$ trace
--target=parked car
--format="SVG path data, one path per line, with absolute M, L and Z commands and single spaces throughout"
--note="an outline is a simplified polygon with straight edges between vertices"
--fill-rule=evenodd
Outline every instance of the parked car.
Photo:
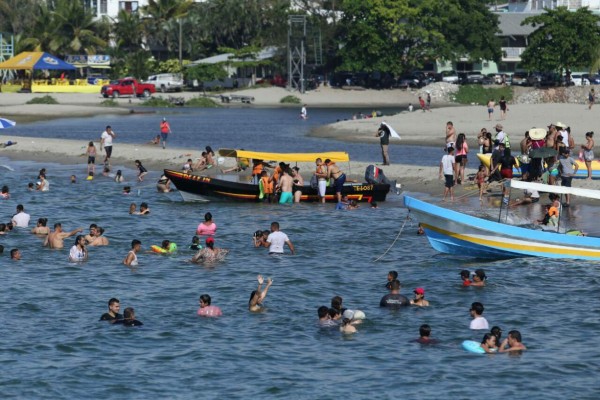
M 583 74 L 582 77 L 586 79 L 589 83 L 590 84 L 597 85 L 595 84 L 600 84 L 600 75 L 598 74 L 591 75 L 589 74 Z
M 143 83 L 149 84 L 153 84 L 156 90 L 159 90 L 163 93 L 170 91 L 175 91 L 179 92 L 183 90 L 183 78 L 181 74 L 173 73 L 163 73 L 149 76 L 147 80 Z
M 511 85 L 516 86 L 527 86 L 528 84 L 527 77 L 527 73 L 525 72 L 516 72 L 511 76 L 510 83 Z
M 465 74 L 462 79 L 461 84 L 483 84 L 486 77 L 479 71 L 470 71 Z
M 125 78 L 114 81 L 111 81 L 110 84 L 102 86 L 100 93 L 106 98 L 110 97 L 117 98 L 121 96 L 149 97 L 156 92 L 155 86 L 152 84 L 146 84 L 140 83 L 134 78 Z
M 571 77 L 571 82 L 573 86 L 583 86 L 590 85 L 590 81 L 581 74 L 572 74 Z
M 450 71 L 442 71 L 441 73 L 442 81 L 444 82 L 458 84 L 459 82 L 459 77 L 456 71 L 452 70 Z
M 419 88 L 424 87 L 427 83 L 422 80 L 422 76 L 417 75 L 413 74 L 407 74 L 398 78 L 397 81 L 396 86 L 400 88 Z
M 527 78 L 527 82 L 529 86 L 542 87 L 551 87 L 559 85 L 561 82 L 561 78 L 555 73 L 543 73 L 535 72 L 530 74 Z

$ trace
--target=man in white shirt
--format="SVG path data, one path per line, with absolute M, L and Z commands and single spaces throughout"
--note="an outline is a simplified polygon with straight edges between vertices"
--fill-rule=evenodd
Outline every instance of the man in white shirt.
M 482 315 L 484 308 L 483 304 L 479 302 L 475 302 L 471 304 L 470 313 L 473 318 L 470 324 L 470 329 L 475 330 L 488 330 L 489 326 L 488 322 Z
M 102 152 L 103 146 L 106 153 L 104 163 L 110 165 L 110 158 L 112 154 L 112 140 L 117 136 L 112 129 L 111 126 L 107 126 L 105 131 L 101 135 L 101 140 L 100 149 Z
M 30 220 L 30 215 L 24 212 L 24 208 L 22 204 L 18 204 L 16 208 L 17 213 L 13 216 L 12 221 L 13 225 L 16 227 L 22 227 L 27 228 Z
M 439 178 L 442 179 L 442 174 L 445 179 L 444 197 L 443 200 L 444 202 L 449 193 L 452 201 L 454 200 L 454 168 L 455 164 L 454 149 L 453 147 L 447 147 L 447 154 L 443 156 L 440 163 L 439 174 Z
M 287 235 L 279 230 L 279 223 L 274 221 L 271 225 L 271 232 L 264 243 L 264 246 L 269 248 L 269 254 L 284 254 L 284 243 L 290 248 L 291 254 L 295 253 L 294 247 L 292 243 L 289 239 Z

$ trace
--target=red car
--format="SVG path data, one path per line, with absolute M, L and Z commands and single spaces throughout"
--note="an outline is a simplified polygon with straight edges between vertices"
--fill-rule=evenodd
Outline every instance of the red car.
M 104 85 L 101 89 L 101 93 L 104 98 L 112 97 L 117 98 L 123 96 L 150 97 L 156 90 L 154 84 L 144 84 L 139 82 L 133 78 L 125 78 L 115 81 L 111 81 L 109 85 Z

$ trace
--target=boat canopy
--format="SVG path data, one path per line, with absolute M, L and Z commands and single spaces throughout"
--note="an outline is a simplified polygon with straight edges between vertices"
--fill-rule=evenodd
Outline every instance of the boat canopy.
M 279 153 L 259 152 L 243 150 L 229 149 L 220 149 L 218 152 L 220 156 L 242 158 L 276 161 L 289 162 L 314 162 L 317 158 L 321 158 L 322 160 L 329 159 L 335 162 L 342 162 L 349 161 L 349 155 L 345 152 L 330 152 L 308 153 Z
M 583 197 L 596 199 L 600 199 L 600 191 L 596 190 L 577 188 L 561 186 L 550 185 L 532 182 L 528 182 L 519 180 L 513 180 L 515 179 L 509 181 L 509 186 L 512 188 L 522 189 L 535 190 L 539 192 L 543 192 L 561 194 L 570 194 Z

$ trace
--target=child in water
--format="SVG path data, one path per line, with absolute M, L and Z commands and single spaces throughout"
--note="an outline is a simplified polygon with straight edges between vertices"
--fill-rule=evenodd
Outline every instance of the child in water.
M 471 286 L 470 274 L 470 271 L 466 270 L 462 270 L 460 273 L 460 274 L 462 281 L 462 286 L 466 287 L 467 286 Z
M 496 336 L 491 333 L 486 333 L 483 338 L 481 344 L 481 348 L 487 353 L 495 353 L 498 351 L 498 347 L 496 342 L 497 338 Z

